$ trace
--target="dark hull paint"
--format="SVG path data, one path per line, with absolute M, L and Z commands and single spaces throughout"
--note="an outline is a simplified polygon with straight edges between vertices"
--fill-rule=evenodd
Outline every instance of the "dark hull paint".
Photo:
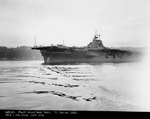
M 50 52 L 44 51 L 42 52 L 41 50 L 42 55 L 44 59 L 44 64 L 66 64 L 83 63 L 97 63 L 108 62 L 113 63 L 111 62 L 115 63 L 128 62 L 133 62 L 140 61 L 141 57 L 139 54 L 130 52 L 128 51 L 123 52 L 121 51 L 115 51 L 111 50 L 113 51 L 104 51 L 94 52 L 96 53 L 95 55 L 91 54 L 87 54 L 87 52 L 83 51 L 67 52 Z

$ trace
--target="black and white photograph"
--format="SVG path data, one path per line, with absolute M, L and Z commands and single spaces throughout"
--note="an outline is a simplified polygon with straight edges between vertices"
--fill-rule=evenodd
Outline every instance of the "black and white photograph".
M 0 111 L 2 111 L 6 117 L 19 117 L 26 116 L 30 117 L 39 116 L 48 116 L 57 114 L 66 115 L 77 115 L 81 113 L 122 112 L 134 112 L 138 113 L 145 112 L 150 112 L 150 26 L 150 0 L 0 0 Z

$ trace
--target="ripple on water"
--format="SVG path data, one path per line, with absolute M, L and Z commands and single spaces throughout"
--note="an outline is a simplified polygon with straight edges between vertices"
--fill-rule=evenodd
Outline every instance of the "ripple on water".
M 79 87 L 79 85 L 75 85 L 65 84 L 60 84 L 52 83 L 52 85 L 65 87 L 70 87 L 71 88 L 75 87 Z
M 80 100 L 76 98 L 81 97 L 83 96 L 74 96 L 68 95 L 64 93 L 55 91 L 34 91 L 32 92 L 25 92 L 20 94 L 24 94 L 34 93 L 39 94 L 48 94 L 49 93 L 57 96 L 71 99 L 75 101 L 79 101 Z
M 20 62 L 15 64 L 12 62 L 4 62 L 9 65 L 0 67 L 0 84 L 1 90 L 0 101 L 4 101 L 3 97 L 10 100 L 11 104 L 18 101 L 15 100 L 19 99 L 21 104 L 23 105 L 22 108 L 27 106 L 25 104 L 27 99 L 30 103 L 32 97 L 33 99 L 32 106 L 38 105 L 42 97 L 43 101 L 41 106 L 47 105 L 47 99 L 49 102 L 49 96 L 54 97 L 51 99 L 57 107 L 62 109 L 57 101 L 63 102 L 60 100 L 64 98 L 64 106 L 70 101 L 71 104 L 75 103 L 78 104 L 87 104 L 90 108 L 90 105 L 95 106 L 94 109 L 97 110 L 124 110 L 122 109 L 130 110 L 130 101 L 133 105 L 136 101 L 135 96 L 138 93 L 133 93 L 132 87 L 136 86 L 137 81 L 138 81 L 134 74 L 140 74 L 142 68 L 138 68 L 138 64 L 123 64 L 115 65 L 111 64 L 91 65 L 84 64 L 82 65 L 41 65 L 40 63 L 30 62 L 26 62 L 26 64 Z M 4 107 L 7 107 L 7 103 L 6 101 Z M 16 103 L 16 108 L 20 104 Z M 39 100 L 38 104 L 35 99 Z M 72 105 L 71 109 L 75 107 Z M 69 101 L 65 99 L 70 99 Z M 38 96 L 41 96 L 39 99 Z M 26 96 L 26 100 L 24 98 Z M 39 107 L 40 109 L 40 104 Z

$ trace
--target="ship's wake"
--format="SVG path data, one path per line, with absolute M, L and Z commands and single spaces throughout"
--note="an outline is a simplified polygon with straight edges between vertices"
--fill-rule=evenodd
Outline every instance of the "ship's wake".
M 135 100 L 139 99 L 135 96 L 133 96 L 135 92 L 132 93 L 130 85 L 134 81 L 133 79 L 129 81 L 127 76 L 126 78 L 124 74 L 127 73 L 131 77 L 135 76 L 133 74 L 127 71 L 132 69 L 132 70 L 137 68 L 137 64 L 129 64 L 134 66 L 132 67 L 128 66 L 125 62 L 124 64 L 118 64 L 109 63 L 96 65 L 91 64 L 69 65 L 44 65 L 24 66 L 17 71 L 17 67 L 9 67 L 3 70 L 3 74 L 0 81 L 1 89 L 2 91 L 5 87 L 5 91 L 0 93 L 0 97 L 1 101 L 3 100 L 7 101 L 0 105 L 2 109 L 33 109 L 56 110 L 91 110 L 108 111 L 106 110 L 113 111 L 130 111 L 139 109 L 138 104 Z M 123 84 L 122 83 L 126 84 L 126 88 Z M 9 70 L 9 77 L 7 70 Z M 15 71 L 21 72 L 19 73 Z

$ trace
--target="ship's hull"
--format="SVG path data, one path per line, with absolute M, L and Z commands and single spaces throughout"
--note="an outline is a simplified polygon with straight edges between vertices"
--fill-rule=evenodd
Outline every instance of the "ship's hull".
M 88 44 L 87 46 L 82 47 L 78 47 L 72 46 L 74 47 L 69 47 L 62 45 L 52 46 L 54 45 L 49 46 L 45 46 L 39 47 L 36 46 L 31 49 L 33 49 L 40 50 L 42 55 L 44 59 L 44 63 L 47 64 L 55 64 L 70 63 L 68 64 L 75 63 L 88 63 L 95 62 L 93 63 L 110 62 L 129 62 L 140 61 L 141 59 L 141 54 L 140 52 L 127 50 L 117 49 L 108 48 L 103 45 L 102 40 L 100 40 L 100 35 L 98 35 L 97 32 L 94 36 L 93 41 Z
M 127 52 L 116 52 L 106 51 L 108 52 L 104 51 L 96 52 L 95 54 L 91 54 L 86 52 L 79 51 L 71 52 L 53 52 L 43 51 L 45 52 L 41 52 L 44 59 L 44 64 L 61 64 L 68 63 L 66 64 L 77 63 L 90 63 L 94 62 L 94 63 L 111 62 L 117 62 L 115 63 L 124 62 L 133 62 L 138 61 L 140 60 L 140 56 L 135 53 Z

